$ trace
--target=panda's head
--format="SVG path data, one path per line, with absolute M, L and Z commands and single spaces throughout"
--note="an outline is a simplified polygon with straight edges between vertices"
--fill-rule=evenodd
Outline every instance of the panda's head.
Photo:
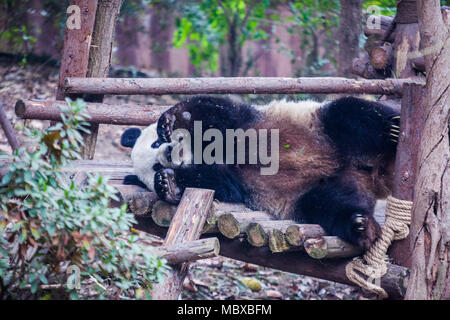
M 152 191 L 154 191 L 154 178 L 155 172 L 161 168 L 161 165 L 158 160 L 159 145 L 158 141 L 158 137 L 156 129 L 156 122 L 143 130 L 136 128 L 127 129 L 122 135 L 121 140 L 121 145 L 125 147 L 132 147 L 131 157 L 135 173 L 142 182 Z

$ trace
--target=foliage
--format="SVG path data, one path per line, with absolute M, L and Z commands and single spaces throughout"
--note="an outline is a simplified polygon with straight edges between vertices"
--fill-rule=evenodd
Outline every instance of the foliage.
M 307 58 L 304 64 L 309 67 L 303 70 L 303 75 L 310 75 L 321 72 L 322 67 L 332 60 L 335 52 L 336 42 L 332 36 L 332 31 L 339 25 L 339 13 L 340 5 L 338 0 L 277 1 L 215 0 L 209 0 L 200 2 L 184 1 L 182 6 L 178 9 L 182 14 L 176 21 L 176 29 L 174 35 L 174 47 L 188 47 L 191 61 L 197 68 L 213 72 L 217 71 L 219 59 L 223 68 L 221 74 L 227 76 L 245 75 L 258 58 L 257 54 L 250 54 L 244 65 L 242 49 L 247 41 L 252 40 L 258 41 L 270 39 L 274 27 L 280 26 L 292 34 L 300 34 L 302 39 L 301 48 L 306 52 Z M 324 46 L 332 49 L 326 51 L 326 57 L 319 57 L 319 43 L 326 33 Z M 277 12 L 280 6 L 287 6 L 291 12 L 291 16 L 282 19 Z M 291 62 L 295 63 L 298 59 L 293 51 L 285 50 L 281 44 L 280 51 L 291 56 Z M 275 43 L 279 43 L 279 39 L 275 39 Z M 221 46 L 225 50 L 220 50 Z
M 333 36 L 332 32 L 338 28 L 339 24 L 339 18 L 340 4 L 339 0 L 309 0 L 305 1 L 293 1 L 288 3 L 292 16 L 287 18 L 286 20 L 293 23 L 287 29 L 289 33 L 299 33 L 302 39 L 300 47 L 306 52 L 305 70 L 296 76 L 305 76 L 323 75 L 322 68 L 330 62 L 337 63 L 334 58 L 337 48 L 337 41 Z M 319 46 L 326 47 L 325 55 L 321 58 L 319 51 Z
M 258 1 L 248 0 L 229 0 L 225 1 L 217 0 L 208 0 L 204 1 L 180 1 L 178 10 L 184 14 L 176 19 L 176 29 L 174 33 L 174 43 L 175 47 L 187 46 L 191 61 L 198 68 L 213 72 L 218 70 L 219 51 L 220 45 L 226 45 L 226 51 L 229 55 L 227 61 L 230 75 L 238 75 L 242 66 L 242 47 L 247 40 L 256 40 L 267 39 L 267 32 L 261 28 L 261 19 L 267 19 L 267 11 L 271 3 L 269 0 Z M 273 15 L 272 19 L 278 19 L 278 15 Z
M 81 99 L 74 102 L 67 99 L 68 106 L 61 106 L 62 122 L 41 132 L 25 129 L 28 137 L 38 143 L 34 148 L 20 148 L 11 157 L 7 172 L 0 181 L 0 298 L 71 298 L 86 297 L 81 291 L 77 291 L 70 281 L 74 276 L 66 277 L 66 273 L 76 266 L 81 271 L 80 278 L 81 284 L 94 283 L 94 297 L 107 298 L 136 297 L 147 298 L 153 282 L 161 280 L 163 273 L 167 268 L 164 261 L 152 255 L 137 243 L 137 236 L 129 233 L 130 228 L 135 221 L 133 215 L 126 212 L 126 205 L 119 208 L 109 208 L 109 198 L 117 200 L 115 189 L 107 184 L 107 179 L 100 176 L 88 175 L 87 182 L 80 186 L 76 185 L 62 169 L 70 166 L 71 160 L 80 158 L 79 152 L 82 145 L 82 137 L 80 132 L 87 132 L 85 104 Z
M 28 14 L 39 15 L 44 20 L 51 23 L 60 33 L 56 42 L 61 43 L 63 38 L 64 24 L 64 20 L 69 2 L 68 0 L 43 0 L 39 5 L 39 11 L 35 7 L 36 3 L 34 3 L 30 0 L 2 0 L 0 3 L 0 19 L 2 22 L 0 29 L 2 43 L 7 44 L 9 49 L 14 53 L 24 54 L 23 64 L 27 62 L 27 56 L 32 52 L 37 40 L 37 36 L 43 32 L 34 24 L 35 20 Z

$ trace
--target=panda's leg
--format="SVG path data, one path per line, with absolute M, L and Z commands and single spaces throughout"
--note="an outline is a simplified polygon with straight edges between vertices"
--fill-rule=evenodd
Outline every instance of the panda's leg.
M 245 188 L 240 182 L 234 171 L 230 167 L 213 165 L 196 165 L 187 167 L 171 169 L 162 169 L 157 172 L 155 176 L 155 190 L 159 197 L 169 203 L 177 204 L 180 200 L 184 189 L 188 187 L 211 189 L 215 191 L 215 199 L 225 202 L 233 202 L 238 203 L 247 201 L 247 192 Z
M 375 201 L 365 195 L 360 194 L 355 187 L 348 183 L 343 182 L 338 179 L 331 179 L 328 181 L 324 182 L 310 190 L 299 199 L 296 206 L 295 216 L 295 220 L 304 223 L 317 224 L 321 225 L 328 234 L 340 237 L 342 239 L 365 249 L 368 249 L 377 238 L 380 232 L 380 227 L 373 217 L 373 213 Z
M 147 189 L 147 186 L 139 179 L 137 175 L 128 175 L 124 177 L 123 182 L 124 185 L 134 185 Z
M 320 112 L 320 116 L 324 131 L 331 139 L 340 152 L 352 156 L 361 156 L 368 155 L 375 156 L 381 154 L 395 154 L 399 131 L 399 113 L 393 109 L 380 103 L 365 100 L 352 97 L 344 97 L 331 102 L 323 106 Z

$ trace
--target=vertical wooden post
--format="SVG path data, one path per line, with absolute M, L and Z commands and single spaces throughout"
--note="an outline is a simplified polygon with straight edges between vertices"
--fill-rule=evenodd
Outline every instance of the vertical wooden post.
M 115 33 L 115 26 L 119 15 L 123 0 L 98 0 L 98 7 L 97 7 L 94 27 L 86 77 L 94 77 L 99 78 L 108 77 L 111 62 L 113 42 Z M 85 159 L 93 159 L 95 151 L 99 125 L 92 122 L 90 128 L 91 134 L 84 134 L 84 147 L 82 151 L 82 157 Z M 103 102 L 103 95 L 86 95 L 84 100 L 91 102 Z
M 415 170 L 417 159 L 418 148 L 422 135 L 424 120 L 424 112 L 422 103 L 425 91 L 423 86 L 415 84 L 405 84 L 403 87 L 402 106 L 401 110 L 400 131 L 395 163 L 395 172 L 393 190 L 392 194 L 395 198 L 403 200 L 413 201 L 413 194 L 415 179 Z M 411 252 L 410 242 L 409 238 L 394 242 L 390 248 L 388 254 L 393 259 L 395 264 L 410 267 Z
M 450 76 L 449 72 L 450 58 L 450 33 L 446 19 L 446 15 L 442 15 L 439 0 L 417 0 L 421 39 L 421 51 L 424 57 L 427 79 L 425 97 L 423 101 L 424 117 L 423 135 L 418 148 L 416 167 L 416 180 L 414 190 L 414 202 L 412 212 L 412 220 L 410 230 L 411 258 L 411 273 L 405 300 L 429 300 L 450 299 L 450 242 L 448 232 L 450 228 L 450 203 L 449 199 L 450 179 L 450 141 L 449 130 L 450 108 Z
M 59 77 L 58 86 L 56 96 L 56 100 L 64 100 L 65 97 L 64 84 L 65 79 L 69 77 L 85 77 L 88 69 L 89 53 L 91 43 L 94 24 L 97 7 L 97 0 L 70 0 L 70 5 L 67 9 L 67 16 L 64 40 Z M 70 97 L 74 98 L 75 96 Z
M 183 242 L 197 240 L 200 236 L 209 211 L 213 201 L 214 190 L 197 189 L 187 188 L 184 192 L 183 196 L 172 221 L 163 244 L 165 246 L 173 245 Z M 152 298 L 155 300 L 176 300 L 180 293 L 183 282 L 187 272 L 187 264 L 181 264 L 183 265 L 173 266 L 173 268 L 164 279 L 164 283 L 155 284 L 153 290 Z

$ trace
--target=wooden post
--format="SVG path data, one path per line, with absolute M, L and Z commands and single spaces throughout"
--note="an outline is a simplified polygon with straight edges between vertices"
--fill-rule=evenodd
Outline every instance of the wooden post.
M 425 90 L 423 86 L 417 85 L 408 85 L 404 86 L 402 101 L 400 124 L 400 132 L 399 136 L 395 162 L 395 171 L 392 195 L 397 199 L 413 201 L 413 192 L 415 180 L 415 170 L 417 159 L 418 147 L 422 137 L 422 132 L 424 120 L 424 111 L 422 104 Z M 389 256 L 394 259 L 394 263 L 404 266 L 410 267 L 411 252 L 410 243 L 410 238 L 394 242 L 391 246 L 388 252 Z
M 101 78 L 108 77 L 112 54 L 113 41 L 115 33 L 115 26 L 119 15 L 123 0 L 98 0 L 98 9 L 97 7 L 90 52 L 86 77 L 99 77 Z M 97 123 L 91 123 L 90 129 L 90 134 L 83 134 L 84 138 L 84 146 L 81 153 L 84 159 L 93 159 L 94 155 L 99 126 Z M 89 95 L 85 97 L 85 101 L 96 102 L 103 102 L 103 95 Z
M 214 190 L 197 189 L 187 188 L 184 193 L 168 231 L 163 246 L 175 245 L 177 243 L 196 240 L 200 237 L 203 226 L 213 201 Z M 153 290 L 152 298 L 156 300 L 173 300 L 177 299 L 180 293 L 181 287 L 187 271 L 187 264 L 175 266 L 165 277 L 163 283 L 155 284 Z
M 89 60 L 89 54 L 91 43 L 97 6 L 97 0 L 70 0 L 70 5 L 67 10 L 68 17 L 67 17 L 64 40 L 59 77 L 58 86 L 56 97 L 57 100 L 64 100 L 65 96 L 65 79 L 69 77 L 85 77 L 87 73 Z M 75 98 L 77 95 L 69 95 L 70 98 Z

